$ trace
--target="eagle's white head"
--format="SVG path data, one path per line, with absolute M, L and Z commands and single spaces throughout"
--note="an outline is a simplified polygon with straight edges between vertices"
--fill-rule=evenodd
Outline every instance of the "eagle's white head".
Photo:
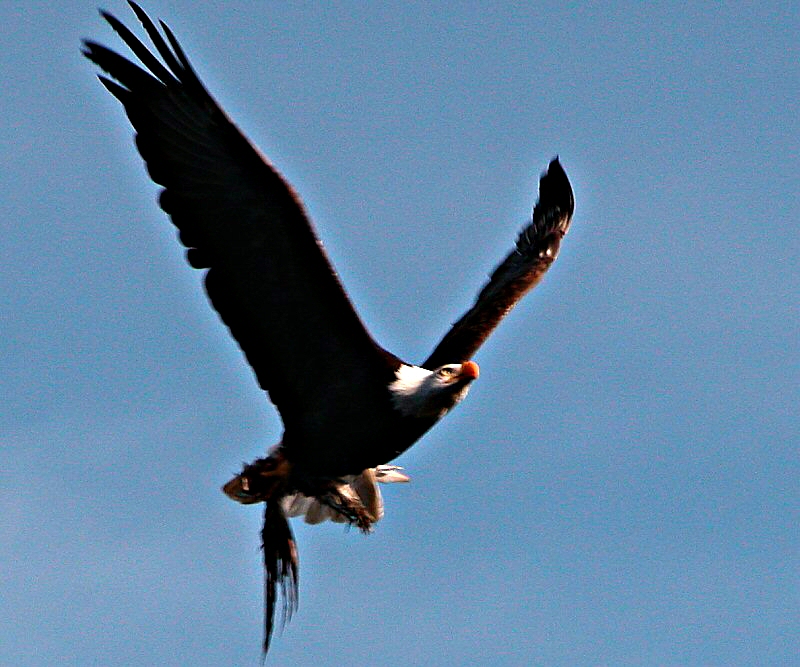
M 407 416 L 441 418 L 467 395 L 470 385 L 479 375 L 479 367 L 474 361 L 469 361 L 459 364 L 447 364 L 432 371 L 421 367 L 403 364 L 396 371 L 396 380 L 389 385 L 394 407 Z

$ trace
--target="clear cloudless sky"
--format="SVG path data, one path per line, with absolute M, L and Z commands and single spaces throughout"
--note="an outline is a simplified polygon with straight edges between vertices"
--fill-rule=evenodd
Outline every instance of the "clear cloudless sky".
M 792 665 L 800 654 L 800 463 L 798 455 L 800 142 L 800 10 L 797 3 L 356 3 L 148 0 L 143 7 L 172 26 L 211 93 L 298 189 L 362 317 L 381 344 L 409 361 L 421 361 L 470 301 L 530 215 L 541 170 L 558 153 L 574 185 L 577 213 L 556 265 L 475 356 L 483 371 L 467 401 L 399 460 L 414 481 L 385 489 L 387 515 L 370 537 L 337 525 L 295 526 L 301 557 L 301 610 L 273 645 L 268 665 Z M 125 48 L 96 12 L 96 0 L 1 2 L 2 50 L 0 226 L 0 665 L 258 665 L 262 632 L 261 508 L 237 506 L 218 491 L 230 474 L 280 439 L 281 424 L 201 290 L 201 275 L 190 270 L 133 145 L 129 122 L 78 51 L 81 36 Z M 121 0 L 103 6 L 138 30 L 135 17 Z

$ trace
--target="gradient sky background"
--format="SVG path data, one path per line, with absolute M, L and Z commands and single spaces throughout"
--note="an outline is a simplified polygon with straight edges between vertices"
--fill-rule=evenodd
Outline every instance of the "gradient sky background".
M 540 171 L 558 153 L 575 187 L 577 213 L 557 264 L 476 356 L 483 372 L 467 401 L 402 458 L 413 484 L 385 489 L 387 517 L 368 538 L 338 526 L 296 527 L 301 559 L 301 610 L 272 648 L 269 665 L 788 665 L 800 654 L 800 459 L 798 455 L 798 336 L 800 12 L 796 3 L 616 3 L 614 10 L 572 3 L 379 4 L 148 0 L 144 8 L 173 27 L 213 95 L 299 190 L 358 309 L 380 343 L 410 361 L 421 361 L 466 307 L 530 215 Z M 99 85 L 78 50 L 80 36 L 122 46 L 90 1 L 0 3 L 3 47 L 0 318 L 1 665 L 257 665 L 261 638 L 260 509 L 237 506 L 218 491 L 230 474 L 280 438 L 280 424 L 188 266 L 136 153 L 122 108 Z M 138 30 L 127 4 L 110 0 L 104 6 Z

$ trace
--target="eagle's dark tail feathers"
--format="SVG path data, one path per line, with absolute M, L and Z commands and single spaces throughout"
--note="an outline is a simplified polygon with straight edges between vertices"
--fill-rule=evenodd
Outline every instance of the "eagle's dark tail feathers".
M 289 621 L 298 604 L 298 560 L 295 540 L 278 498 L 267 501 L 262 532 L 262 548 L 266 574 L 265 585 L 265 628 L 263 650 L 266 657 L 274 627 L 274 619 L 279 587 L 282 600 L 281 628 Z

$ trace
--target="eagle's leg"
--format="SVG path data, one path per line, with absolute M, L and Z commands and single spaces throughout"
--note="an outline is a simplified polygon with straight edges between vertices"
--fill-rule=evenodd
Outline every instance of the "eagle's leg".
M 318 492 L 314 495 L 318 501 L 327 506 L 345 518 L 352 525 L 356 525 L 363 533 L 369 533 L 376 519 L 372 516 L 356 493 L 347 484 L 337 483 L 331 483 L 322 493 Z
M 243 504 L 252 504 L 267 501 L 281 497 L 285 492 L 291 470 L 291 466 L 285 457 L 278 452 L 272 452 L 265 458 L 256 459 L 253 463 L 244 465 L 243 470 L 223 486 L 223 492 L 232 499 Z

